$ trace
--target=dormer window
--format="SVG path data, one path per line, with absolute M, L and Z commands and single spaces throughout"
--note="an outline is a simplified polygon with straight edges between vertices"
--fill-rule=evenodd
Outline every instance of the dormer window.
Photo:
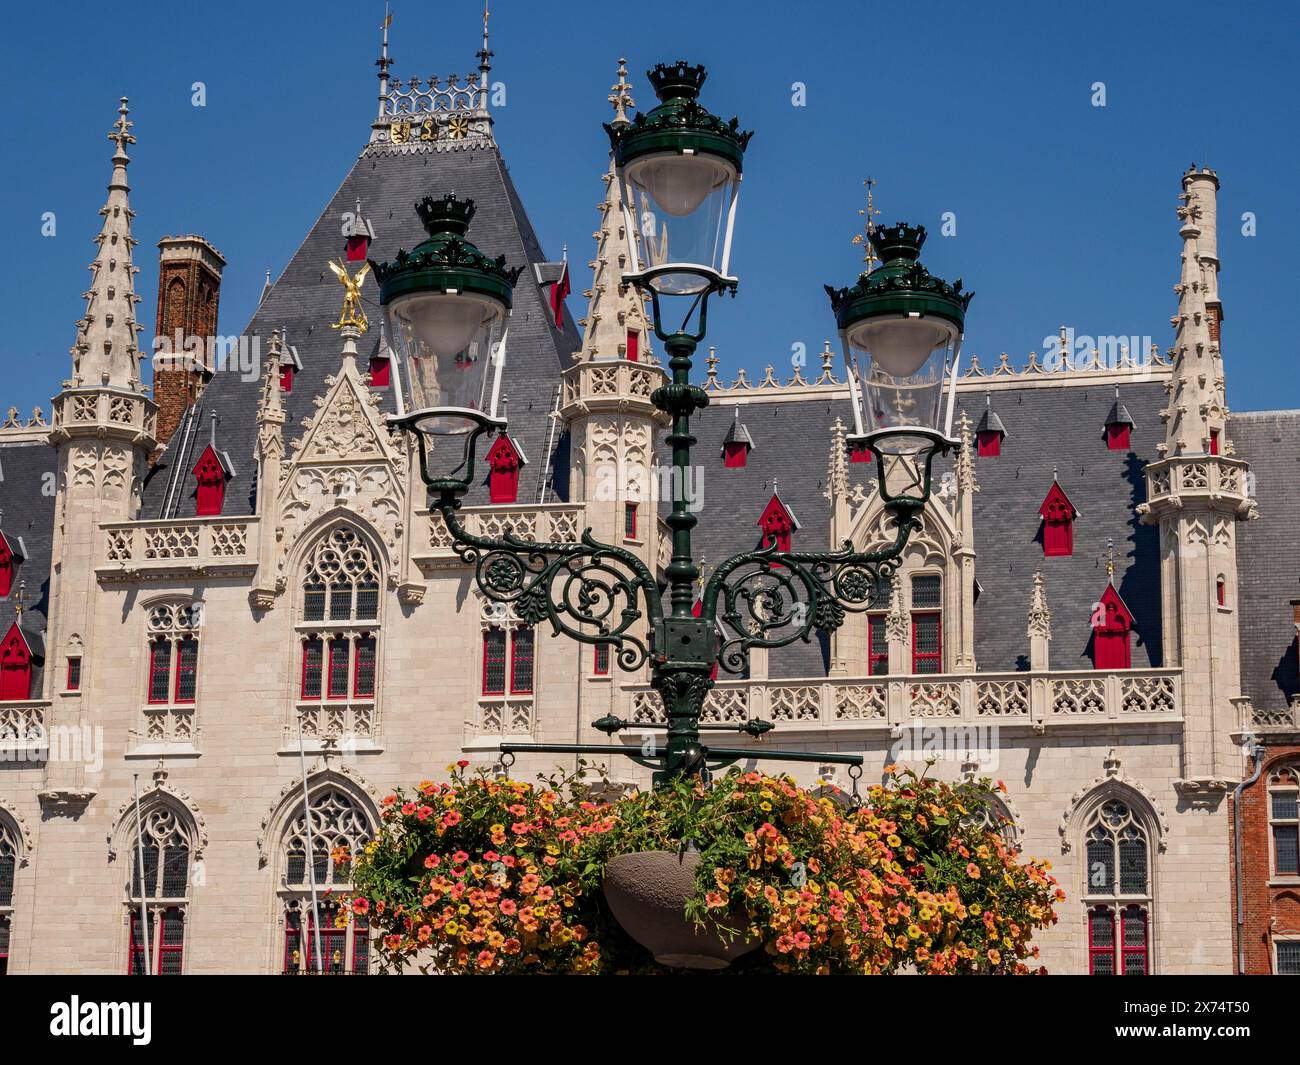
M 32 671 L 33 661 L 43 658 L 43 647 L 39 636 L 22 628 L 18 622 L 13 622 L 0 643 L 0 701 L 21 701 L 32 699 Z
M 21 537 L 11 537 L 0 530 L 0 597 L 6 597 L 11 593 L 13 586 L 13 579 L 17 568 L 25 559 L 26 551 Z
M 1004 424 L 996 412 L 991 409 L 991 396 L 986 396 L 986 409 L 976 427 L 977 454 L 981 457 L 1000 457 L 1002 440 L 1007 436 Z
M 754 442 L 746 427 L 739 419 L 739 406 L 735 410 L 735 416 L 722 443 L 721 453 L 725 468 L 744 468 L 747 464 L 748 453 L 754 448 Z
M 1134 618 L 1112 583 L 1108 585 L 1094 611 L 1092 621 L 1094 633 L 1093 648 L 1094 668 L 1100 670 L 1131 669 L 1130 635 Z
M 218 450 L 211 442 L 205 449 L 191 471 L 196 481 L 196 516 L 216 516 L 222 513 L 226 484 L 234 475 L 233 467 L 226 453 Z
M 760 542 L 760 547 L 767 547 L 774 543 L 778 551 L 785 552 L 791 551 L 792 533 L 800 527 L 794 515 L 775 492 L 759 518 L 758 524 L 762 534 Z
M 521 450 L 505 432 L 499 434 L 487 456 L 489 491 L 489 499 L 492 504 L 508 504 L 517 502 L 520 470 L 526 462 Z
M 1073 554 L 1073 520 L 1078 516 L 1078 512 L 1071 503 L 1058 482 L 1054 480 L 1042 505 L 1039 512 L 1043 520 L 1042 531 L 1043 552 L 1046 557 L 1069 556 Z
M 280 373 L 280 387 L 282 392 L 287 393 L 292 392 L 295 376 L 302 368 L 301 362 L 294 348 L 288 347 L 282 354 Z
M 369 361 L 369 386 L 376 388 L 387 388 L 390 383 L 390 358 L 386 355 L 374 355 Z
M 1131 415 L 1119 399 L 1119 391 L 1117 387 L 1114 401 L 1104 425 L 1104 436 L 1109 450 L 1120 451 L 1128 451 L 1131 446 L 1131 432 L 1135 425 Z

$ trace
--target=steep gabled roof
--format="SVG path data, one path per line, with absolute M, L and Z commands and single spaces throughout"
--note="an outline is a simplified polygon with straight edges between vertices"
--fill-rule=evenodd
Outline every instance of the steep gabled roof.
M 380 142 L 363 151 L 255 312 L 244 333 L 265 351 L 273 328 L 286 329 L 286 341 L 302 362 L 291 392 L 282 396 L 287 415 L 286 437 L 292 438 L 303 420 L 315 412 L 314 398 L 325 391 L 324 378 L 339 371 L 340 347 L 337 332 L 328 328 L 339 316 L 342 289 L 325 264 L 342 254 L 341 218 L 361 200 L 379 232 L 368 251 L 374 260 L 393 259 L 400 248 L 409 251 L 425 237 L 413 205 L 425 195 L 449 192 L 475 200 L 477 211 L 469 236 L 486 254 L 504 254 L 510 266 L 548 262 L 495 143 L 485 139 L 439 142 L 436 149 L 402 152 Z M 530 455 L 542 456 L 519 491 L 521 501 L 535 502 L 554 451 L 562 456 L 556 461 L 554 495 L 567 497 L 567 438 L 548 432 L 558 378 L 580 340 L 566 312 L 563 329 L 555 329 L 547 298 L 532 269 L 526 269 L 516 288 L 501 394 L 509 400 L 510 431 L 517 444 Z M 235 461 L 253 461 L 259 379 L 233 371 L 218 371 L 202 397 L 203 416 L 219 413 L 223 441 Z M 362 364 L 379 351 L 381 314 L 373 278 L 363 284 L 363 302 L 372 325 L 357 346 Z M 158 517 L 164 504 L 168 474 L 161 469 L 146 484 L 143 516 Z M 247 489 L 227 495 L 226 515 L 253 513 L 256 485 L 249 483 Z M 173 516 L 192 516 L 195 501 L 181 498 Z M 164 455 L 159 465 L 192 462 L 191 455 Z M 485 489 L 474 487 L 467 502 L 487 502 Z M 392 411 L 392 389 L 382 390 L 384 410 Z

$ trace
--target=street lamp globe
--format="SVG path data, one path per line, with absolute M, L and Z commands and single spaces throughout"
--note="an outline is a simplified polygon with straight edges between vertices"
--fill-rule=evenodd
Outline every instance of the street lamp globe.
M 851 288 L 837 289 L 827 286 L 849 368 L 850 387 L 854 394 L 855 443 L 866 444 L 883 455 L 911 455 L 952 445 L 952 411 L 965 312 L 973 293 L 962 293 L 962 282 L 949 283 L 932 276 L 918 260 L 926 236 L 924 227 L 901 224 L 877 228 L 870 237 L 882 266 L 863 274 Z
M 752 134 L 740 131 L 737 118 L 727 122 L 713 115 L 697 101 L 707 74 L 703 67 L 680 62 L 659 65 L 646 74 L 661 103 L 648 113 L 639 113 L 629 122 L 606 125 L 615 159 L 633 260 L 624 278 L 662 295 L 693 295 L 735 285 L 729 273 L 731 243 L 745 147 Z
M 372 264 L 380 287 L 380 299 L 396 362 L 395 397 L 399 418 L 419 432 L 440 436 L 465 434 L 476 427 L 500 423 L 497 413 L 513 287 L 521 271 L 506 268 L 504 257 L 490 258 L 465 238 L 475 210 L 473 201 L 449 196 L 425 198 L 415 206 L 429 237 L 409 254 L 401 250 L 392 262 Z

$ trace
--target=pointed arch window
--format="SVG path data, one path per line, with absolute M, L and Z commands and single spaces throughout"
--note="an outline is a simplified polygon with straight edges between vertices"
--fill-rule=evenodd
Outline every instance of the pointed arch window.
M 298 628 L 300 643 L 300 700 L 305 702 L 330 701 L 371 701 L 377 696 L 378 676 L 380 567 L 373 551 L 365 539 L 350 526 L 340 525 L 330 530 L 308 555 L 304 563 L 302 615 Z
M 1102 801 L 1084 826 L 1085 880 L 1082 896 L 1085 907 L 1090 975 L 1146 975 L 1150 970 L 1150 916 L 1153 911 L 1150 834 L 1145 823 L 1137 817 L 1128 801 L 1113 798 Z
M 196 703 L 198 683 L 199 637 L 202 618 L 202 605 L 198 603 L 166 603 L 151 607 L 147 619 L 148 651 L 147 702 L 152 705 L 190 705 Z
M 298 812 L 286 828 L 281 846 L 283 925 L 283 973 L 365 974 L 369 972 L 369 928 L 364 918 L 354 916 L 345 927 L 338 927 L 339 908 L 337 898 L 351 889 L 348 871 L 353 857 L 373 835 L 373 821 L 353 797 L 339 788 L 329 787 L 310 795 L 311 830 L 299 796 Z M 312 914 L 311 899 L 313 882 L 318 900 L 317 912 Z
M 13 904 L 15 881 L 21 853 L 18 834 L 5 816 L 0 815 L 0 976 L 7 974 L 10 950 L 13 916 Z
M 127 904 L 130 909 L 130 934 L 127 967 L 127 975 L 144 975 L 149 972 L 161 975 L 178 975 L 183 972 L 190 885 L 194 848 L 194 836 L 191 821 L 168 803 L 156 803 L 143 811 L 138 844 L 134 826 L 134 808 L 124 815 L 129 826 L 129 846 L 123 849 L 122 858 L 130 863 L 131 875 Z M 145 920 L 148 928 L 147 940 L 149 955 L 146 959 Z

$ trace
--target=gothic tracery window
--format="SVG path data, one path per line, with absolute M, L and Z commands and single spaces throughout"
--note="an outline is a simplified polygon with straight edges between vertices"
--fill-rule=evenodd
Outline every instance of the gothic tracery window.
M 299 633 L 301 642 L 300 701 L 309 702 L 362 703 L 351 715 L 354 719 L 342 727 L 336 713 L 324 724 L 305 717 L 318 731 L 353 731 L 369 735 L 373 723 L 368 705 L 376 696 L 377 686 L 380 567 L 369 544 L 352 528 L 343 524 L 332 529 L 309 554 L 304 565 L 303 603 Z
M 121 853 L 131 870 L 128 904 L 130 909 L 130 932 L 127 975 L 177 975 L 182 974 L 194 847 L 194 838 L 190 822 L 170 804 L 163 803 L 142 811 L 139 838 L 135 831 L 135 810 L 127 811 L 129 849 Z M 146 965 L 146 926 L 148 958 Z M 142 907 L 147 922 L 142 922 Z
M 0 975 L 7 975 L 12 931 L 14 888 L 20 853 L 19 838 L 6 818 L 0 816 Z
M 203 616 L 203 604 L 191 602 L 160 603 L 150 608 L 147 617 L 148 659 L 146 685 L 145 733 L 150 742 L 192 742 L 194 735 L 194 705 L 197 700 L 199 640 Z
M 1083 898 L 1086 914 L 1090 975 L 1146 975 L 1150 970 L 1150 920 L 1152 912 L 1151 841 L 1147 825 L 1136 816 L 1129 803 L 1116 797 L 1104 801 L 1093 813 L 1084 831 L 1085 875 Z
M 369 970 L 368 925 L 364 918 L 355 915 L 346 927 L 338 927 L 338 896 L 350 890 L 346 865 L 335 860 L 341 857 L 347 862 L 373 836 L 372 820 L 352 797 L 339 788 L 327 788 L 312 795 L 310 828 L 305 811 L 300 810 L 287 826 L 282 843 L 282 896 L 284 907 L 283 973 L 291 974 L 323 972 L 330 974 L 366 974 Z M 317 914 L 313 921 L 311 902 L 313 883 L 317 898 Z

